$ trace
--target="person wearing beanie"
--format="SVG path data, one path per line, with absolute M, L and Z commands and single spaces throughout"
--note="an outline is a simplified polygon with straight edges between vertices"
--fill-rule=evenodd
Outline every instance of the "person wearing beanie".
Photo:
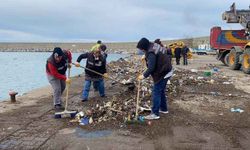
M 102 42 L 103 41 L 99 40 L 98 39 L 97 44 L 102 44 Z
M 91 51 L 98 50 L 102 43 L 102 41 L 98 40 L 96 44 L 91 48 Z
M 166 85 L 171 76 L 171 75 L 168 74 L 172 71 L 171 56 L 167 54 L 167 52 L 165 48 L 156 43 L 153 43 L 148 40 L 149 39 L 143 38 L 137 43 L 137 48 L 141 50 L 145 53 L 145 58 L 147 66 L 147 70 L 142 74 L 138 76 L 138 80 L 143 80 L 143 79 L 148 77 L 151 75 L 153 79 L 153 83 L 154 83 L 152 92 L 152 100 L 153 104 L 151 112 L 151 114 L 147 116 L 144 118 L 150 120 L 155 119 L 159 119 L 160 117 L 160 112 L 166 114 L 168 113 L 167 100 L 165 93 L 166 89 Z
M 61 110 L 62 108 L 62 102 L 61 98 L 62 94 L 65 89 L 65 82 L 70 83 L 70 79 L 67 79 L 65 74 L 68 67 L 70 67 L 70 64 L 72 60 L 72 55 L 70 51 L 68 50 L 63 51 L 60 47 L 55 47 L 52 54 L 47 60 L 46 67 L 46 71 L 48 80 L 52 87 L 53 91 L 53 96 L 54 106 L 56 110 Z
M 77 59 L 76 63 L 75 64 L 76 67 L 80 67 L 80 61 L 83 59 L 87 59 L 86 64 L 86 68 L 87 68 L 99 73 L 97 74 L 89 70 L 85 69 L 85 79 L 82 96 L 82 102 L 84 102 L 88 100 L 89 93 L 91 85 L 91 82 L 93 82 L 93 84 L 99 91 L 99 93 L 101 97 L 105 97 L 105 92 L 104 81 L 103 77 L 108 77 L 107 73 L 106 72 L 106 61 L 102 54 L 101 53 L 100 49 L 81 54 Z M 100 74 L 103 74 L 101 75 L 103 76 L 99 75 Z

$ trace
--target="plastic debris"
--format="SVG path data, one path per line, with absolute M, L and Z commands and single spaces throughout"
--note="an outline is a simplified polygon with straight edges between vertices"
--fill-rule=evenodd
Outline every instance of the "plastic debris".
M 196 69 L 191 69 L 191 72 L 196 73 L 199 71 Z
M 196 78 L 199 80 L 201 80 L 205 78 L 200 76 Z
M 219 68 L 215 67 L 212 69 L 213 74 L 214 73 L 218 73 L 219 72 Z
M 204 76 L 208 76 L 207 77 L 212 75 L 211 71 L 204 71 Z
M 89 119 L 87 117 L 83 117 L 85 118 L 82 118 L 80 123 L 78 124 L 81 125 L 85 125 L 89 124 Z
M 231 112 L 238 112 L 241 113 L 245 111 L 239 108 L 231 108 Z

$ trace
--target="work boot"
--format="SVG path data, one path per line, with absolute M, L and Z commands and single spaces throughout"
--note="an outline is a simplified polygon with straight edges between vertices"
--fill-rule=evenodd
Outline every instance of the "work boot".
M 87 102 L 89 100 L 85 99 L 80 100 L 83 102 Z
M 108 96 L 104 95 L 106 94 L 102 95 L 99 97 L 105 98 Z
M 60 104 L 56 104 L 54 107 L 55 111 L 60 111 L 66 109 Z

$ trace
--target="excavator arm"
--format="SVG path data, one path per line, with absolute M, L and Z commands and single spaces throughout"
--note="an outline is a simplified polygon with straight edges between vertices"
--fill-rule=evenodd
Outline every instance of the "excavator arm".
M 249 9 L 239 10 L 236 9 L 235 3 L 234 3 L 230 6 L 230 10 L 229 11 L 225 11 L 222 15 L 222 19 L 226 21 L 228 23 L 239 23 L 244 27 L 247 38 L 249 38 L 250 32 L 250 7 L 249 5 Z

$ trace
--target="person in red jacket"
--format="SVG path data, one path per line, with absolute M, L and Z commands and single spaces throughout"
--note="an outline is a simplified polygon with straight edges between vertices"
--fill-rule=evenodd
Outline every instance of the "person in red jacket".
M 53 89 L 53 94 L 54 106 L 56 110 L 58 110 L 62 109 L 62 102 L 61 97 L 66 85 L 65 82 L 70 83 L 70 79 L 67 79 L 66 75 L 66 71 L 70 66 L 70 64 L 72 60 L 72 55 L 70 51 L 68 50 L 64 50 L 64 51 L 59 47 L 55 47 L 53 52 L 51 56 L 47 59 L 46 67 L 46 71 L 48 80 L 51 85 Z

